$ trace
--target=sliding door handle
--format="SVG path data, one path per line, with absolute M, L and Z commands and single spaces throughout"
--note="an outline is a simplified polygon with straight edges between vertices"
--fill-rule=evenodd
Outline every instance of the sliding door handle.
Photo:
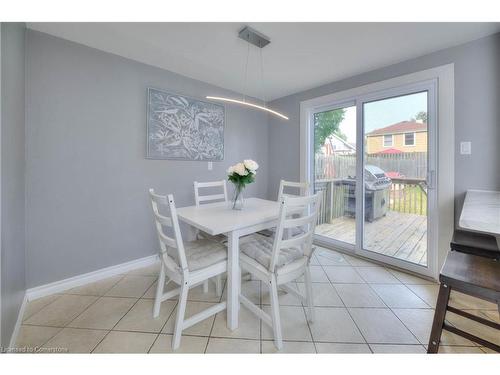
M 436 185 L 436 171 L 434 170 L 429 170 L 427 174 L 427 185 L 428 189 L 435 189 Z

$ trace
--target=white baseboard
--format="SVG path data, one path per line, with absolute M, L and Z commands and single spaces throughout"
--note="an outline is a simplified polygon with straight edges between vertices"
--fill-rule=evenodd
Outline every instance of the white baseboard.
M 17 320 L 13 331 L 11 337 L 9 345 L 10 348 L 16 347 L 15 346 L 19 332 L 22 322 L 25 310 L 28 302 L 27 293 L 25 292 L 23 299 L 23 301 L 19 311 Z
M 109 277 L 128 272 L 132 270 L 149 266 L 159 261 L 158 255 L 153 255 L 109 267 L 58 281 L 43 285 L 31 288 L 26 291 L 27 301 L 29 301 L 57 293 L 86 284 L 98 281 Z
M 62 292 L 66 290 L 86 284 L 98 281 L 109 277 L 128 272 L 132 270 L 149 266 L 159 261 L 158 255 L 153 255 L 117 265 L 108 267 L 95 271 L 69 278 L 32 288 L 26 290 L 16 323 L 10 341 L 10 347 L 14 347 L 17 339 L 22 322 L 26 306 L 28 302 L 33 300 L 53 294 Z

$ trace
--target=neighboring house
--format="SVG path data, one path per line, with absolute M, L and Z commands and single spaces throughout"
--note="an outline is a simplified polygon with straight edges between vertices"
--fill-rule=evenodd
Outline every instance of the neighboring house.
M 356 149 L 354 145 L 351 144 L 337 135 L 332 133 L 325 141 L 324 145 L 322 147 L 322 152 L 324 155 L 347 154 L 355 153 Z
M 399 153 L 422 152 L 427 152 L 427 124 L 419 121 L 404 121 L 386 127 L 374 130 L 366 135 L 366 152 L 369 154 L 392 154 Z

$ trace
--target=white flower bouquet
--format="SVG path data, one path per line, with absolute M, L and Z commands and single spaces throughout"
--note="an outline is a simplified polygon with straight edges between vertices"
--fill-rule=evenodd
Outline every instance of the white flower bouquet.
M 228 175 L 228 180 L 234 184 L 234 193 L 232 203 L 232 208 L 240 211 L 243 207 L 243 198 L 242 194 L 243 190 L 247 184 L 253 183 L 255 179 L 256 172 L 259 167 L 258 163 L 252 160 L 248 159 L 229 167 L 227 171 Z

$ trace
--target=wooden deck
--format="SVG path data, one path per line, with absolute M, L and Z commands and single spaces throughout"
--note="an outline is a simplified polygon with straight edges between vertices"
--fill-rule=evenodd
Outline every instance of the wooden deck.
M 427 265 L 427 217 L 421 215 L 402 213 L 394 211 L 388 211 L 386 216 L 378 219 L 371 223 L 365 222 L 365 249 L 378 253 L 394 257 L 418 264 Z M 354 243 L 355 239 L 355 222 L 354 218 L 346 217 L 334 218 L 329 224 L 321 224 L 316 227 L 316 233 L 325 236 L 334 238 L 338 240 L 350 243 Z

